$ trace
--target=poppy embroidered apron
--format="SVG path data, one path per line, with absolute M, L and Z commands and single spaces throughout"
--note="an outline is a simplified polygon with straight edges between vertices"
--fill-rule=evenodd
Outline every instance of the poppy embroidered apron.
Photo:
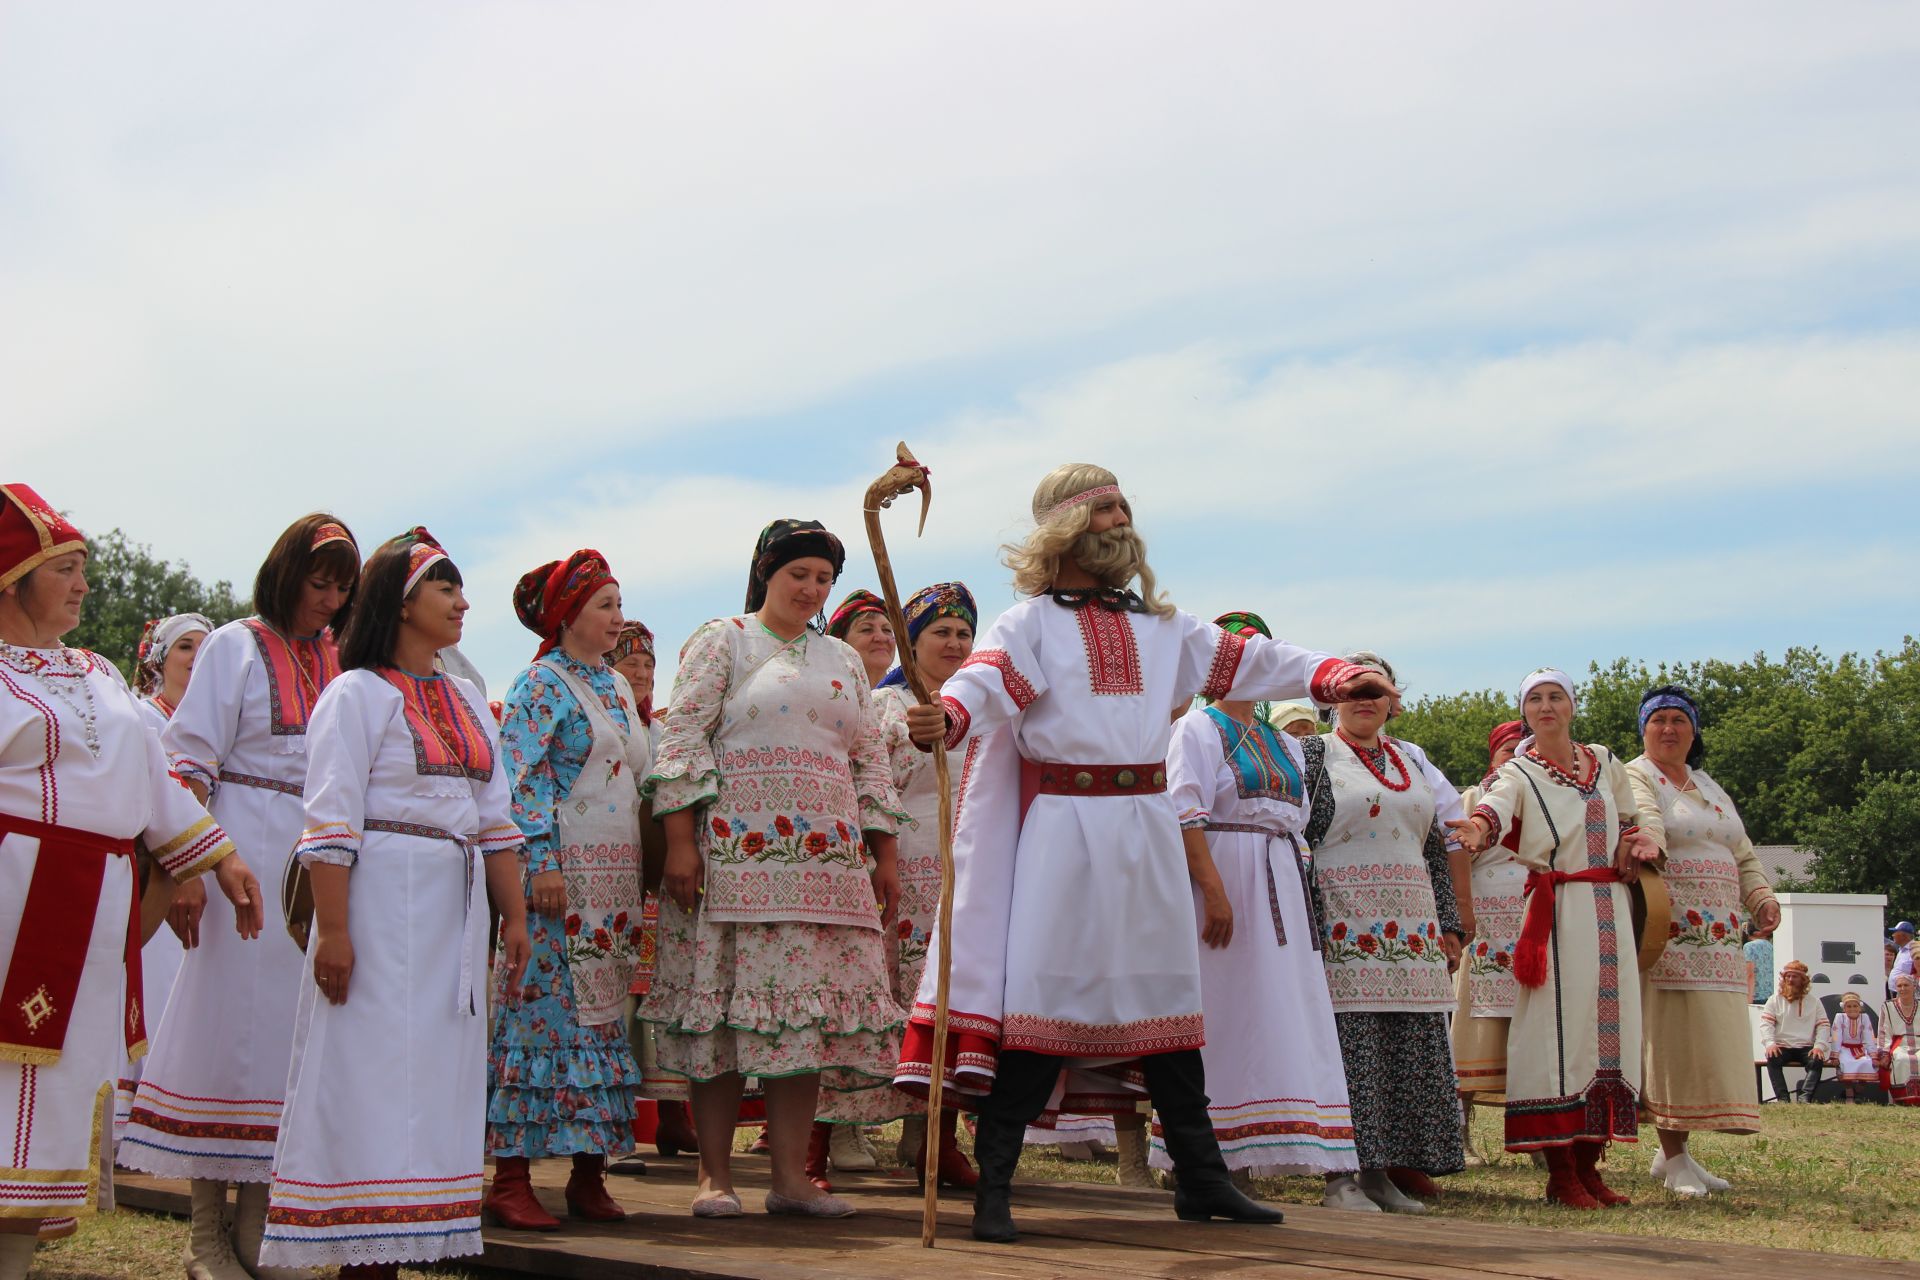
M 1337 733 L 1324 736 L 1326 782 L 1333 787 L 1334 818 L 1314 857 L 1314 874 L 1326 911 L 1323 957 L 1335 1012 L 1445 1012 L 1455 1005 L 1452 981 L 1439 940 L 1437 908 L 1424 852 L 1425 836 L 1435 819 L 1431 789 L 1419 769 L 1408 766 L 1409 788 L 1397 792 L 1382 784 Z M 1390 759 L 1385 768 L 1397 781 L 1398 771 Z
M 621 1021 L 643 941 L 638 779 L 646 777 L 651 757 L 646 734 L 629 734 L 610 717 L 595 691 L 557 663 L 547 667 L 563 681 L 587 715 L 593 743 L 570 792 L 555 805 L 555 837 L 567 898 L 564 947 L 577 1022 L 584 1027 Z

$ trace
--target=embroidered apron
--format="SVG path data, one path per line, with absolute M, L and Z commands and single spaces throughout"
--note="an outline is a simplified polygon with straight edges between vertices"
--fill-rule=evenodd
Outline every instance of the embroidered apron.
M 631 735 L 614 721 L 592 689 L 559 663 L 547 662 L 586 713 L 593 743 L 570 792 L 555 805 L 556 849 L 566 887 L 567 909 L 564 948 L 572 988 L 575 1019 L 584 1027 L 621 1021 L 643 942 L 638 780 L 647 774 L 650 753 L 645 734 Z
M 1325 782 L 1333 787 L 1334 818 L 1314 857 L 1315 881 L 1325 906 L 1327 939 L 1322 953 L 1335 1012 L 1443 1012 L 1453 1009 L 1456 999 L 1439 937 L 1436 902 L 1424 853 L 1424 838 L 1435 819 L 1431 789 L 1420 770 L 1408 762 L 1409 788 L 1397 792 L 1383 785 L 1337 734 L 1325 735 Z M 1398 780 L 1399 770 L 1388 760 L 1388 775 Z
M 701 812 L 700 837 L 707 875 L 700 913 L 713 922 L 799 921 L 877 929 L 880 923 L 860 823 L 861 807 L 849 759 L 864 717 L 846 660 L 833 651 L 838 642 L 809 635 L 794 643 L 780 643 L 757 662 L 736 649 L 720 730 L 713 743 L 721 780 L 715 800 Z
M 1634 766 L 1650 773 L 1656 785 L 1668 842 L 1668 860 L 1663 874 L 1672 904 L 1667 945 L 1646 978 L 1654 987 L 1667 990 L 1728 991 L 1746 992 L 1745 956 L 1739 934 L 1742 921 L 1738 867 L 1732 853 L 1744 836 L 1744 827 L 1731 803 L 1705 775 L 1694 773 L 1696 791 L 1683 793 L 1649 760 Z
M 1513 954 L 1524 916 L 1527 869 L 1513 858 L 1512 850 L 1499 842 L 1475 856 L 1471 870 L 1471 891 L 1478 933 L 1465 958 L 1470 979 L 1471 1017 L 1511 1018 L 1520 987 L 1512 975 Z

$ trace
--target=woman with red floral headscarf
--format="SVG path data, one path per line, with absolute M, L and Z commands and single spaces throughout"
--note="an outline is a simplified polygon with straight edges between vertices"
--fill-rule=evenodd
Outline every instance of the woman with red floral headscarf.
M 487 1210 L 502 1226 L 553 1231 L 560 1225 L 533 1198 L 528 1180 L 530 1159 L 567 1154 L 574 1164 L 565 1196 L 570 1215 L 594 1222 L 625 1217 L 604 1186 L 607 1158 L 633 1148 L 632 1124 L 640 1074 L 626 1035 L 626 1003 L 643 937 L 637 783 L 652 762 L 651 744 L 634 692 L 606 660 L 625 627 L 618 584 L 600 553 L 584 549 L 528 572 L 513 591 L 516 614 L 541 640 L 533 663 L 515 679 L 503 706 L 502 743 L 512 781 L 513 817 L 526 839 L 523 872 L 533 958 L 514 1007 L 500 1008 L 490 1052 L 487 1146 L 497 1165 Z

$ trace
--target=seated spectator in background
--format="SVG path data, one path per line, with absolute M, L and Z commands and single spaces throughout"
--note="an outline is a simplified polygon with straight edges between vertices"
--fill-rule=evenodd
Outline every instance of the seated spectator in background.
M 1818 1000 L 1809 995 L 1809 972 L 1803 961 L 1790 960 L 1780 968 L 1777 992 L 1766 1002 L 1761 1017 L 1762 1042 L 1776 1102 L 1789 1102 L 1783 1067 L 1792 1064 L 1804 1067 L 1807 1074 L 1800 1091 L 1805 1101 L 1813 1101 L 1830 1051 L 1831 1026 Z
M 1890 975 L 1890 980 L 1903 974 L 1915 975 L 1915 927 L 1912 922 L 1903 920 L 1896 924 L 1891 932 L 1891 939 L 1897 951 L 1893 968 Z
M 1890 937 L 1886 942 L 1884 950 L 1885 966 L 1885 984 L 1887 997 L 1891 999 L 1896 995 L 1894 970 L 1901 950 Z
M 1860 996 L 1851 990 L 1842 997 L 1841 1008 L 1832 1025 L 1838 1079 L 1842 1084 L 1845 1103 L 1857 1103 L 1856 1086 L 1862 1083 L 1875 1083 L 1878 1077 L 1872 1060 L 1877 1048 L 1877 1029 Z
M 1895 996 L 1883 1009 L 1879 1027 L 1881 1084 L 1891 1102 L 1909 1106 L 1920 1105 L 1920 1039 L 1915 1036 L 1920 1024 L 1920 1000 L 1916 1000 L 1916 979 L 1911 975 L 1901 975 L 1895 983 Z
M 1774 987 L 1774 950 L 1772 940 L 1773 927 L 1762 928 L 1749 926 L 1748 938 L 1743 947 L 1747 969 L 1749 1002 L 1755 1004 L 1764 1004 Z

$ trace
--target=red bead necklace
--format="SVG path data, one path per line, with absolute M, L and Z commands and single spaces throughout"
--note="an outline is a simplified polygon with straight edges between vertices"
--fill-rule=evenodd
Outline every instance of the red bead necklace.
M 1554 781 L 1582 792 L 1590 791 L 1596 782 L 1599 769 L 1598 760 L 1590 747 L 1583 743 L 1575 743 L 1576 757 L 1584 761 L 1585 782 L 1578 779 L 1541 754 L 1535 747 L 1529 746 L 1526 755 L 1545 770 Z
M 1374 777 L 1384 786 L 1395 793 L 1408 790 L 1411 784 L 1410 773 L 1404 761 L 1394 749 L 1390 738 L 1382 735 L 1379 749 L 1383 757 L 1391 762 L 1399 771 L 1401 780 L 1396 784 L 1372 760 L 1370 752 L 1354 743 L 1343 731 L 1336 728 L 1336 733 Z

